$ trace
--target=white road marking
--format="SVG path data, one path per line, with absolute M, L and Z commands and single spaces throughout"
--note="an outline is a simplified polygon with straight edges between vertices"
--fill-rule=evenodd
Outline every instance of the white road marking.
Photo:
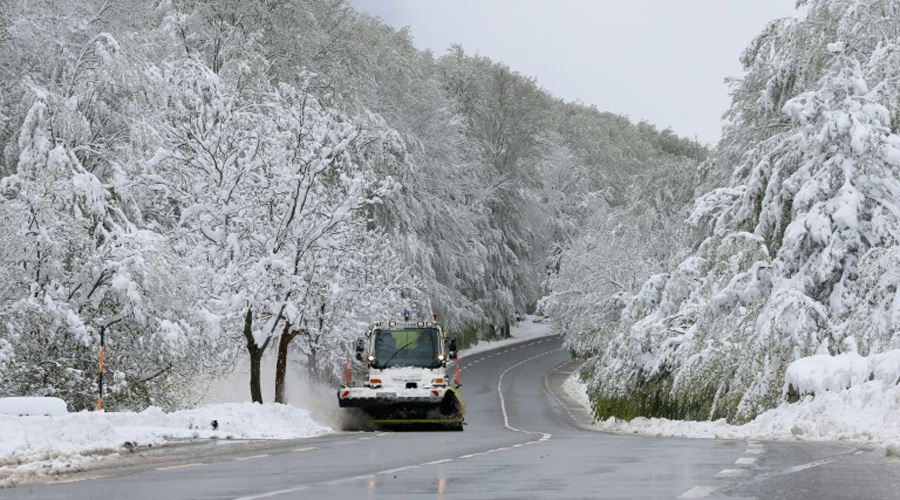
M 329 486 L 367 479 L 380 475 L 394 475 L 398 473 L 420 468 L 424 466 L 437 465 L 487 455 L 537 443 L 545 441 L 551 438 L 549 434 L 544 433 L 541 438 L 536 440 L 504 447 L 492 449 L 482 452 L 468 454 L 452 458 L 427 462 L 396 468 L 379 471 L 371 474 L 359 475 L 331 480 L 316 482 L 289 488 L 236 498 L 235 500 L 257 500 L 289 494 L 308 489 L 315 485 Z
M 296 452 L 302 452 L 314 450 L 319 448 L 315 447 L 304 447 L 302 448 L 298 448 L 291 451 Z
M 706 497 L 718 490 L 718 486 L 714 486 L 698 485 L 685 492 L 677 498 L 682 499 L 697 499 Z M 724 469 L 715 475 L 715 477 L 724 478 L 732 478 L 748 474 L 747 469 Z M 758 442 L 752 441 L 747 444 L 746 454 L 761 454 L 765 451 L 763 445 Z M 748 466 L 756 465 L 757 458 L 749 457 L 742 457 L 735 460 L 735 465 Z
M 270 456 L 270 454 L 261 454 L 259 455 L 255 455 L 235 458 L 234 461 L 243 461 L 261 458 L 264 458 Z
M 782 471 L 785 474 L 795 473 L 798 472 L 816 467 L 829 464 L 838 460 L 838 457 L 834 457 L 796 466 L 787 468 Z
M 515 432 L 520 432 L 532 434 L 537 434 L 536 432 L 524 431 L 513 427 L 509 425 L 509 420 L 502 388 L 503 379 L 508 372 L 517 367 L 551 353 L 558 351 L 558 349 L 545 352 L 519 362 L 509 367 L 501 373 L 498 382 L 498 393 L 505 427 Z M 543 434 L 549 439 L 550 435 L 548 434 Z
M 553 398 L 557 403 L 558 407 L 562 409 L 576 424 L 578 424 L 578 420 L 572 411 L 558 396 L 551 388 L 549 382 L 549 375 L 556 372 L 561 373 L 566 373 L 555 370 L 545 373 L 544 381 L 544 385 L 548 392 Z
M 743 475 L 749 472 L 744 469 L 724 469 L 715 475 L 715 477 L 734 477 Z
M 503 447 L 491 449 L 481 452 L 463 455 L 453 458 L 431 461 L 398 468 L 390 469 L 368 474 L 312 483 L 289 488 L 236 498 L 235 500 L 257 500 L 290 494 L 308 489 L 314 485 L 334 485 L 349 482 L 368 479 L 380 475 L 390 475 L 431 465 L 435 465 L 487 455 L 547 441 L 553 436 L 548 433 L 521 430 L 510 426 L 502 390 L 503 377 L 512 369 L 538 358 L 557 351 L 558 348 L 529 358 L 509 367 L 501 374 L 498 384 L 498 392 L 501 402 L 501 407 L 505 427 L 515 432 L 530 434 L 541 434 L 540 438 L 535 440 Z M 338 444 L 347 444 L 350 442 L 342 442 Z
M 305 485 L 296 487 L 280 490 L 259 494 L 241 497 L 234 500 L 256 500 L 278 496 L 296 492 L 308 489 L 309 487 Z
M 689 490 L 685 492 L 677 498 L 682 499 L 695 499 L 704 498 L 715 492 L 718 488 L 714 486 L 695 486 Z

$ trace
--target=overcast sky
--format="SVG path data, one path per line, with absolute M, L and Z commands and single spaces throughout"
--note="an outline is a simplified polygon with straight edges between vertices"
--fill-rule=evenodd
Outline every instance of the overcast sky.
M 793 15 L 795 0 L 349 0 L 355 8 L 379 17 L 396 28 L 408 26 L 418 46 L 442 55 L 453 42 L 462 45 L 469 54 L 476 53 L 504 63 L 520 73 L 535 77 L 538 84 L 560 98 L 596 105 L 598 109 L 626 115 L 634 121 L 647 120 L 661 129 L 670 127 L 678 134 L 713 144 L 720 136 L 721 116 L 730 103 L 724 78 L 743 73 L 738 59 L 743 50 L 771 19 Z

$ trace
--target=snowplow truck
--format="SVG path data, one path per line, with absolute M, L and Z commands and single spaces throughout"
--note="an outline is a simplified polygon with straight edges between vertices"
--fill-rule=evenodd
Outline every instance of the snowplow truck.
M 346 385 L 337 390 L 340 408 L 354 408 L 366 415 L 376 427 L 425 426 L 463 431 L 465 408 L 459 397 L 459 377 L 456 339 L 448 336 L 437 322 L 425 321 L 388 321 L 375 323 L 365 336 L 358 339 L 356 346 L 356 359 L 367 363 L 366 379 L 360 384 L 352 385 L 349 368 Z

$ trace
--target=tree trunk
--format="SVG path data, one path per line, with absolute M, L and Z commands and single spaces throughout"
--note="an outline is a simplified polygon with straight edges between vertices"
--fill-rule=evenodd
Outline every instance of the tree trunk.
M 250 387 L 252 402 L 263 404 L 261 388 L 261 359 L 270 339 L 268 337 L 262 346 L 257 346 L 252 330 L 252 312 L 249 308 L 245 316 L 244 335 L 247 342 L 247 347 L 250 357 Z
M 279 340 L 279 345 L 276 364 L 275 387 L 275 403 L 286 404 L 287 402 L 285 396 L 285 384 L 287 364 L 288 347 L 293 338 L 297 335 L 297 332 L 290 332 L 290 323 L 286 323 Z

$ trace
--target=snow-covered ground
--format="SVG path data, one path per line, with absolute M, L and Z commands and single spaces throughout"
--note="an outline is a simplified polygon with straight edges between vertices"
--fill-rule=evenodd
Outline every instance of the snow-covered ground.
M 309 437 L 333 431 L 316 422 L 308 411 L 291 406 L 276 404 L 228 403 L 168 413 L 153 407 L 141 412 L 81 412 L 55 416 L 26 416 L 0 415 L 0 487 L 32 476 L 76 471 L 94 461 L 113 454 L 124 453 L 136 447 L 157 446 L 176 439 L 283 439 Z M 213 430 L 214 419 L 218 425 L 218 430 Z
M 510 332 L 510 338 L 506 339 L 488 342 L 483 341 L 459 352 L 464 367 L 466 356 L 505 346 L 522 342 L 533 338 L 551 335 L 551 323 L 540 316 L 535 316 L 527 315 L 518 324 L 511 327 Z
M 288 394 L 288 401 L 299 401 L 299 407 L 277 404 L 254 404 L 242 401 L 248 394 L 246 374 L 236 373 L 214 384 L 203 406 L 196 409 L 166 413 L 158 408 L 152 407 L 142 412 L 82 412 L 43 417 L 60 401 L 11 398 L 0 402 L 0 487 L 18 482 L 34 476 L 73 472 L 103 458 L 125 453 L 134 448 L 163 445 L 174 440 L 195 439 L 286 439 L 310 437 L 335 431 L 323 423 L 329 419 L 328 402 L 299 396 L 304 392 L 297 388 L 294 396 Z M 512 339 L 481 343 L 460 353 L 464 364 L 467 355 L 549 334 L 551 329 L 541 318 L 529 317 L 511 330 Z M 19 413 L 41 414 L 41 416 L 18 416 Z M 213 420 L 217 423 L 217 430 L 213 430 Z
M 311 437 L 335 431 L 317 420 L 311 411 L 290 405 L 226 402 L 208 404 L 196 409 L 166 413 L 158 408 L 150 408 L 142 412 L 83 412 L 52 416 L 21 416 L 0 414 L 0 487 L 34 476 L 75 471 L 105 457 L 125 453 L 136 447 L 158 446 L 174 440 L 195 439 L 285 439 Z M 863 442 L 883 447 L 889 455 L 900 455 L 900 387 L 896 383 L 900 374 L 900 350 L 866 358 L 857 355 L 817 356 L 800 360 L 789 366 L 785 387 L 791 384 L 799 393 L 801 401 L 770 410 L 748 424 L 737 426 L 723 422 L 690 422 L 640 418 L 627 422 L 612 419 L 594 424 L 597 430 L 651 435 L 702 438 L 778 440 L 822 440 Z M 461 352 L 462 363 L 472 354 L 550 334 L 550 325 L 538 317 L 529 317 L 512 329 L 511 339 L 482 343 Z M 565 391 L 589 409 L 586 387 L 574 376 L 565 383 Z M 15 414 L 13 405 L 34 410 L 36 402 L 5 401 Z M 311 399 L 300 404 L 314 410 L 320 403 Z M 240 391 L 247 391 L 241 383 Z
M 784 403 L 744 425 L 730 425 L 723 420 L 712 422 L 691 422 L 660 419 L 636 418 L 629 422 L 613 419 L 594 423 L 595 429 L 612 432 L 677 437 L 732 439 L 844 441 L 868 444 L 883 448 L 889 456 L 900 456 L 900 388 L 897 384 L 900 373 L 900 350 L 863 358 L 857 355 L 826 356 L 821 355 L 800 359 L 789 366 L 786 376 L 785 390 L 790 384 L 799 391 L 800 400 L 794 403 Z M 577 373 L 565 383 L 565 390 L 574 399 L 590 409 L 585 383 L 578 381 Z

